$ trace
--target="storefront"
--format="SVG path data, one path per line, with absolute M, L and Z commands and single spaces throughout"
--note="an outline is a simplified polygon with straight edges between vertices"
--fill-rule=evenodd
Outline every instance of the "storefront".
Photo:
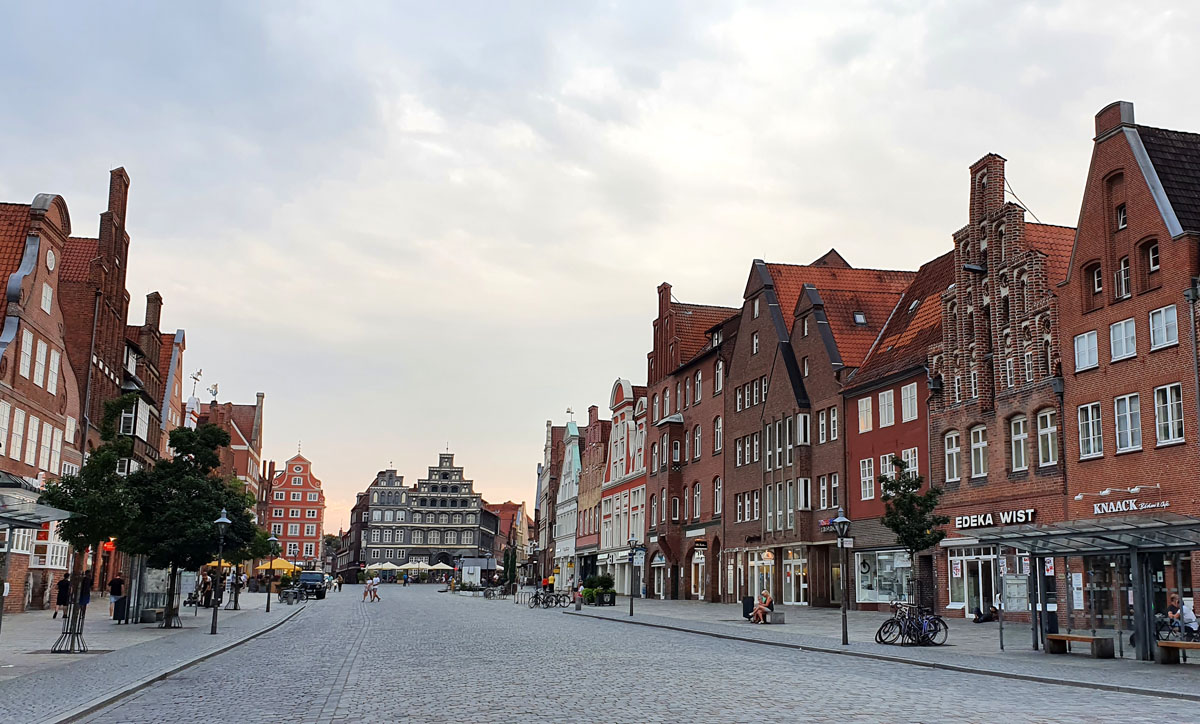
M 1026 525 L 1036 521 L 1038 510 L 1034 507 L 965 512 L 951 517 L 954 534 L 940 542 L 936 563 L 939 585 L 938 602 L 948 615 L 970 616 L 977 610 L 985 613 L 991 606 L 1002 608 L 1003 576 L 1018 574 L 1018 569 L 1028 570 L 1029 560 L 1025 552 L 1014 548 L 983 545 L 973 536 L 981 529 L 1001 529 L 1007 526 Z M 1055 610 L 1056 592 L 1051 585 L 1046 609 Z M 1054 562 L 1052 558 L 1046 561 L 1052 582 Z M 912 562 L 906 562 L 910 573 Z
M 693 553 L 689 571 L 690 577 L 690 587 L 691 597 L 696 600 L 702 600 L 705 596 L 705 549 L 701 547 L 699 543 Z
M 808 562 L 805 547 L 791 548 L 784 551 L 782 564 L 783 586 L 783 604 L 788 605 L 809 605 L 808 588 Z
M 659 599 L 665 599 L 670 588 L 669 569 L 665 559 L 661 552 L 655 554 L 651 560 L 652 582 L 652 596 Z
M 757 596 L 763 590 L 774 592 L 775 570 L 774 554 L 770 551 L 751 551 L 746 554 L 747 560 L 747 566 L 749 574 L 747 595 Z
M 861 604 L 888 604 L 893 601 L 910 599 L 910 586 L 913 579 L 913 572 L 911 559 L 908 553 L 902 550 L 882 550 L 876 551 L 856 552 L 854 560 L 856 581 L 855 600 Z

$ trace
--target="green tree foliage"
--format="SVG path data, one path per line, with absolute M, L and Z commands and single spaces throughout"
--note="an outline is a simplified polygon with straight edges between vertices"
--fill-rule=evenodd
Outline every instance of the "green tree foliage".
M 119 459 L 130 457 L 132 450 L 132 439 L 126 436 L 117 436 L 115 423 L 122 410 L 135 403 L 136 396 L 131 394 L 105 403 L 104 417 L 100 425 L 102 444 L 90 454 L 79 473 L 48 482 L 40 498 L 40 502 L 72 513 L 73 517 L 58 524 L 59 536 L 79 552 L 110 537 L 117 537 L 118 545 L 125 549 L 125 533 L 134 514 L 134 506 L 128 495 L 125 477 L 116 472 Z
M 892 456 L 894 476 L 880 476 L 881 499 L 885 504 L 885 512 L 880 522 L 895 534 L 897 543 L 913 557 L 919 552 L 936 545 L 945 537 L 946 532 L 940 528 L 950 522 L 949 518 L 935 512 L 944 490 L 931 486 L 921 493 L 923 478 L 916 474 L 909 473 L 906 465 L 900 458 Z

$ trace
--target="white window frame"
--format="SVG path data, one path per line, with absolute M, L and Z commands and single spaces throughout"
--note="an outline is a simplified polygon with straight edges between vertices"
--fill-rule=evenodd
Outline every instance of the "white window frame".
M 1142 450 L 1140 410 L 1140 400 L 1138 392 L 1114 397 L 1115 435 L 1116 453 Z
M 1149 312 L 1151 351 L 1168 347 L 1178 344 L 1178 333 L 1177 314 L 1175 305 L 1168 305 Z M 1156 314 L 1161 321 L 1161 327 L 1156 330 Z
M 1027 446 L 1029 434 L 1028 418 L 1023 415 L 1017 415 L 1010 420 L 1010 460 L 1011 468 L 1014 472 L 1027 470 L 1029 459 Z
M 875 496 L 874 458 L 865 458 L 860 461 L 860 491 L 862 500 L 873 500 Z
M 1136 323 L 1134 317 L 1110 324 L 1110 359 L 1114 362 L 1120 360 L 1136 357 L 1137 352 L 1136 345 Z
M 752 355 L 757 355 L 759 350 L 759 335 L 757 331 L 752 334 Z
M 798 439 L 797 444 L 802 445 L 810 445 L 811 441 L 811 428 L 810 430 L 811 417 L 809 413 L 799 413 L 798 427 L 797 432 Z
M 1075 336 L 1074 341 L 1074 348 L 1075 370 L 1077 372 L 1094 368 L 1098 366 L 1098 350 L 1097 341 L 1098 335 L 1094 329 Z
M 901 422 L 908 422 L 917 419 L 918 415 L 917 398 L 917 383 L 913 382 L 902 387 L 901 392 L 902 403 L 901 418 Z
M 834 407 L 829 408 L 830 416 L 830 440 L 838 440 L 838 408 Z
M 46 368 L 48 360 L 48 346 L 44 340 L 38 339 L 36 347 L 36 355 L 34 369 L 34 373 L 32 379 L 33 383 L 39 387 L 44 387 Z
M 978 425 L 970 428 L 971 462 L 971 478 L 982 478 L 987 476 L 989 467 L 988 454 L 987 428 L 983 425 Z
M 1079 459 L 1083 460 L 1103 457 L 1103 438 L 1102 429 L 1101 406 L 1099 402 L 1094 402 L 1080 405 L 1077 410 L 1079 435 Z
M 1181 384 L 1175 383 L 1154 388 L 1156 441 L 1158 446 L 1170 445 L 1180 443 L 1185 440 L 1185 431 Z
M 863 397 L 858 400 L 858 430 L 860 434 L 870 432 L 873 428 L 873 412 L 872 408 L 873 402 L 872 398 L 868 395 Z
M 19 375 L 28 379 L 30 376 L 33 353 L 33 346 L 34 338 L 32 332 L 27 329 L 23 329 L 22 334 L 20 354 Z
M 879 409 L 879 428 L 891 426 L 895 424 L 895 415 L 894 394 L 894 390 L 886 390 L 878 393 Z
M 1038 445 L 1039 467 L 1048 467 L 1057 465 L 1058 441 L 1057 413 L 1055 409 L 1051 408 L 1039 411 L 1037 416 L 1038 432 Z

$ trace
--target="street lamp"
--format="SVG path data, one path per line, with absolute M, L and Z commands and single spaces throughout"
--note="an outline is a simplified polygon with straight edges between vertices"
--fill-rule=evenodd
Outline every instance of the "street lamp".
M 218 576 L 223 567 L 223 545 L 226 532 L 231 522 L 227 516 L 227 510 L 223 508 L 221 512 L 221 516 L 214 522 L 219 530 L 218 568 Z M 214 636 L 217 632 L 217 623 L 219 606 L 213 604 L 213 613 L 210 634 Z
M 847 546 L 848 534 L 851 522 L 844 514 L 844 510 L 839 507 L 838 512 L 838 517 L 833 520 L 832 524 L 835 530 L 838 542 L 838 546 L 841 551 L 841 582 L 842 586 L 841 605 L 842 640 L 842 645 L 848 645 L 847 613 L 848 609 L 847 560 Z
M 273 581 L 274 569 L 273 563 L 279 550 L 278 541 L 277 537 L 272 533 L 268 540 L 270 547 L 270 562 L 267 574 L 266 591 L 266 613 L 270 613 L 271 597 L 271 590 Z
M 632 617 L 634 614 L 634 557 L 638 546 L 638 542 L 635 536 L 631 535 L 628 541 L 629 547 L 630 583 L 629 589 L 630 605 L 629 615 Z

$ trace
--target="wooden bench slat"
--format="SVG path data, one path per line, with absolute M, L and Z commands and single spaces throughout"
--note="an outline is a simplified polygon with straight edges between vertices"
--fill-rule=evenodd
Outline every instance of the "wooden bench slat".
M 1047 634 L 1046 639 L 1066 641 L 1089 642 L 1099 639 L 1112 638 L 1108 636 L 1098 636 L 1069 634 Z
M 1187 649 L 1200 649 L 1200 642 L 1191 642 L 1167 640 L 1165 641 L 1157 641 L 1156 644 L 1160 647 Z

